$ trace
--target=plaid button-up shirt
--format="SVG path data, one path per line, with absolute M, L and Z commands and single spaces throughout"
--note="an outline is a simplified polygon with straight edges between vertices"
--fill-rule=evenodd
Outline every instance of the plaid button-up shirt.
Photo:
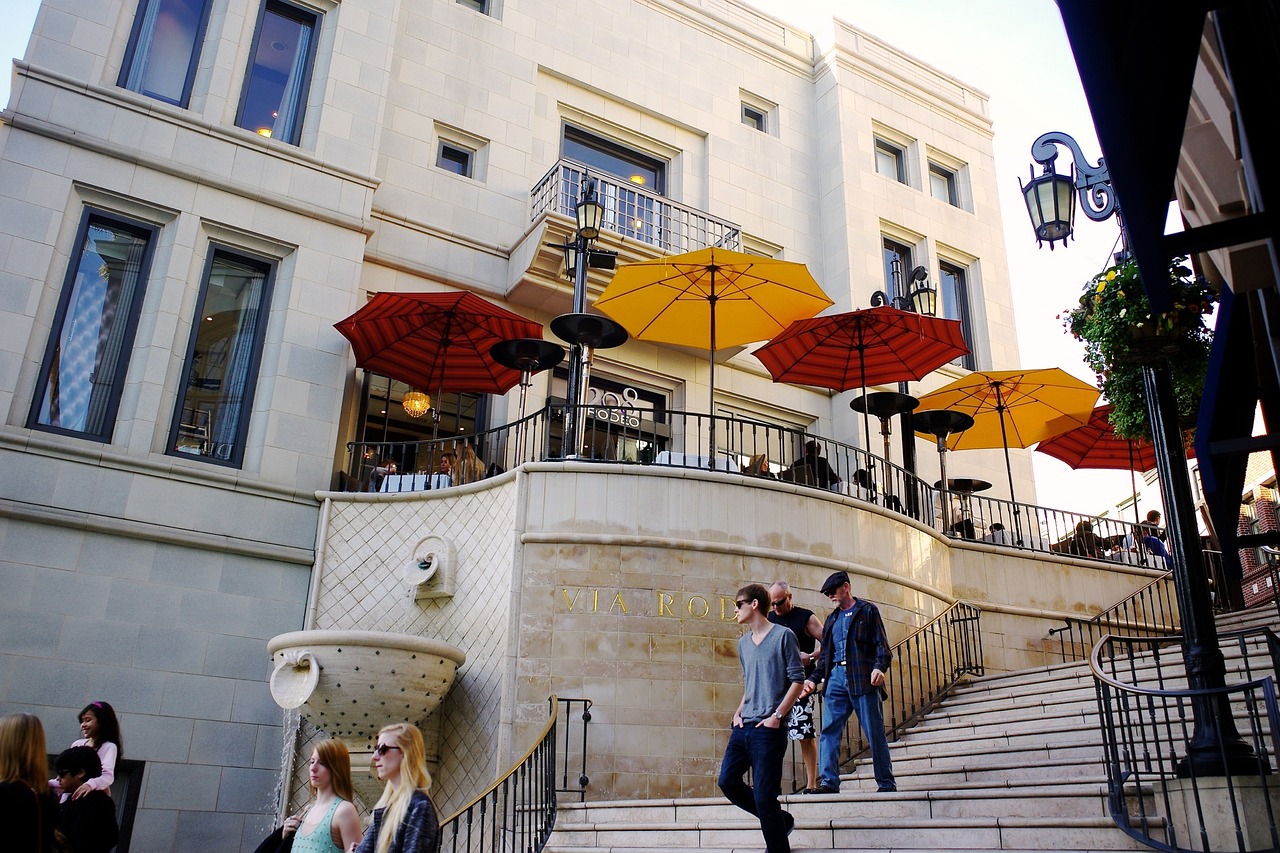
M 884 625 L 877 607 L 868 601 L 855 598 L 844 644 L 846 671 L 850 693 L 858 696 L 878 689 L 871 684 L 871 672 L 876 668 L 887 674 L 892 655 Z M 821 664 L 807 680 L 819 685 L 826 680 L 839 658 L 834 657 L 836 645 L 833 635 L 840 616 L 846 612 L 837 608 L 826 619 L 823 630 Z

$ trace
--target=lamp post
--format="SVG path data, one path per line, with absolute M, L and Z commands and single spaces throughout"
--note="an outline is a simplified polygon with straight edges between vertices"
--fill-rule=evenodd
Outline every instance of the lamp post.
M 937 312 L 937 290 L 929 285 L 927 267 L 917 265 L 911 272 L 911 290 L 905 293 L 900 257 L 894 257 L 890 263 L 892 295 L 880 290 L 874 291 L 869 302 L 873 308 L 888 304 L 898 309 L 933 317 Z M 914 478 L 916 472 L 915 438 L 911 410 L 900 413 L 901 450 L 904 470 Z M 919 502 L 917 489 L 906 489 L 907 511 L 912 517 L 919 518 Z M 908 394 L 908 382 L 898 382 L 898 392 L 904 395 Z
M 1161 491 L 1165 500 L 1171 566 L 1182 624 L 1185 666 L 1190 689 L 1197 690 L 1225 687 L 1225 662 L 1218 641 L 1196 518 L 1169 364 L 1163 360 L 1141 365 L 1147 410 Z M 1062 132 L 1047 132 L 1032 144 L 1031 157 L 1044 167 L 1022 190 L 1038 243 L 1066 241 L 1073 234 L 1076 196 L 1089 219 L 1100 222 L 1115 214 L 1124 237 L 1123 222 L 1104 159 L 1089 165 L 1076 140 Z M 1180 773 L 1217 776 L 1257 772 L 1257 760 L 1251 748 L 1239 735 L 1226 694 L 1216 696 L 1200 695 L 1192 697 L 1193 730 Z M 1075 159 L 1070 176 L 1056 173 L 1057 145 L 1068 147 Z
M 585 315 L 586 307 L 588 268 L 612 270 L 616 263 L 616 253 L 592 248 L 600 233 L 604 210 L 596 195 L 594 179 L 584 174 L 581 184 L 581 196 L 574 209 L 575 229 L 572 241 L 561 244 L 547 244 L 564 252 L 567 273 L 574 280 L 572 315 Z M 566 400 L 571 410 L 565 420 L 561 452 L 562 457 L 576 456 L 580 448 L 580 424 L 587 391 L 584 362 L 584 343 L 573 339 L 570 343 Z

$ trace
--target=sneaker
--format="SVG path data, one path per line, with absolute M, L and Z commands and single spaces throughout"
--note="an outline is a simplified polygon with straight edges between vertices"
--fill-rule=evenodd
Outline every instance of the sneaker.
M 817 794 L 835 794 L 839 793 L 839 789 L 823 783 L 817 788 L 809 790 L 808 793 Z

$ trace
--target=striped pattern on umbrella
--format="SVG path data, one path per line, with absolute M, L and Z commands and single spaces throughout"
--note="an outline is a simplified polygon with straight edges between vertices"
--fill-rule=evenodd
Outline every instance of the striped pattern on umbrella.
M 455 392 L 503 394 L 519 382 L 521 372 L 501 365 L 490 356 L 490 349 L 502 340 L 542 337 L 542 326 L 468 292 L 411 293 L 379 293 L 349 317 L 334 325 L 351 343 L 359 367 L 434 393 Z
M 884 306 L 851 312 L 796 321 L 781 334 L 754 352 L 776 381 L 816 386 L 841 391 L 892 382 L 919 380 L 937 368 L 970 351 L 963 338 L 960 321 L 931 317 Z
M 1097 469 L 1131 471 L 1150 471 L 1157 465 L 1155 448 L 1146 440 L 1129 440 L 1117 436 L 1109 420 L 1113 407 L 1109 404 L 1094 408 L 1086 425 L 1074 425 L 1067 431 L 1039 443 L 1035 449 L 1062 461 L 1074 469 Z M 1194 447 L 1187 441 L 1187 456 L 1194 459 Z

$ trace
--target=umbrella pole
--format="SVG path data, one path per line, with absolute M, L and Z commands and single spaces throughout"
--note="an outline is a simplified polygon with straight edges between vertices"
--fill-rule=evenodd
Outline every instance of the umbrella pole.
M 877 494 L 876 479 L 873 462 L 871 463 L 869 417 L 866 395 L 865 362 L 865 343 L 863 342 L 857 347 L 859 359 L 861 389 L 864 391 L 863 404 L 864 438 L 864 448 L 867 454 L 868 476 L 868 484 L 869 490 L 873 496 Z M 861 324 L 859 324 L 859 334 L 861 339 Z M 889 439 L 886 438 L 886 448 Z
M 1010 498 L 1012 503 L 1016 535 L 1016 542 L 1020 547 L 1023 543 L 1023 539 L 1020 524 L 1020 508 L 1016 500 L 1011 464 L 1005 419 L 1004 415 L 1006 408 L 1002 399 L 1000 384 L 996 383 L 997 409 L 1000 419 L 1002 441 L 1010 490 Z
M 945 434 L 938 436 L 938 448 L 940 464 L 941 485 L 940 492 L 940 511 L 942 518 L 942 530 L 945 535 L 951 533 L 949 486 L 946 468 L 946 455 L 947 451 Z
M 709 409 L 709 431 L 708 470 L 715 470 L 716 438 L 715 412 L 714 405 L 715 383 L 716 322 L 715 267 L 711 267 L 710 321 L 710 386 Z

